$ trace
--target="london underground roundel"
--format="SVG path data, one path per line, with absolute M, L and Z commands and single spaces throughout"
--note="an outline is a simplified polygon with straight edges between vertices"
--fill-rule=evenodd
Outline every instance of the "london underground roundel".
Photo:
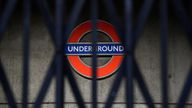
M 98 64 L 97 71 L 97 77 L 98 79 L 107 77 L 115 73 L 120 66 L 123 59 L 124 47 L 121 45 L 119 37 L 114 27 L 109 23 L 102 20 L 97 20 L 97 32 L 98 41 L 95 50 L 96 48 L 96 53 L 98 57 L 97 59 Z M 92 76 L 92 71 L 91 62 L 93 45 L 91 43 L 92 30 L 92 26 L 91 21 L 86 21 L 76 27 L 72 32 L 69 37 L 68 42 L 65 48 L 65 52 L 72 67 L 77 73 L 87 78 L 91 78 Z

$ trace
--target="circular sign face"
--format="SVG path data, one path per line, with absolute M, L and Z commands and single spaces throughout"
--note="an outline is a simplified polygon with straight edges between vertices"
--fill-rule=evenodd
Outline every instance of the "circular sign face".
M 110 42 L 98 42 L 96 46 L 96 53 L 98 57 L 101 56 L 103 57 L 108 56 L 110 59 L 104 64 L 97 67 L 97 79 L 104 78 L 111 75 L 115 72 L 116 72 L 120 65 L 123 59 L 123 55 L 124 49 L 120 42 L 120 40 L 114 27 L 110 24 L 104 21 L 100 20 L 98 20 L 97 23 L 97 32 L 101 32 L 102 33 L 109 38 Z M 86 62 L 80 58 L 83 56 L 93 57 L 92 56 L 92 52 L 93 46 L 91 43 L 91 39 L 90 41 L 82 42 L 83 37 L 89 33 L 92 32 L 92 25 L 91 21 L 87 21 L 77 26 L 72 32 L 69 39 L 65 49 L 65 52 L 68 58 L 69 62 L 74 70 L 79 74 L 87 78 L 91 78 L 92 76 L 92 67 L 86 63 L 84 63 Z M 98 38 L 100 37 L 98 36 L 97 36 Z

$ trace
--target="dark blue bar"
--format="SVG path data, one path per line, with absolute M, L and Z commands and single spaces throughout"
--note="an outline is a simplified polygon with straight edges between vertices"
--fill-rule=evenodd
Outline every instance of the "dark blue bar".
M 92 56 L 93 54 L 92 61 L 92 86 L 91 84 L 92 88 L 91 86 L 92 91 L 91 96 L 92 94 L 92 108 L 96 108 L 98 107 L 97 102 L 98 102 L 97 93 L 97 88 L 98 84 L 97 83 L 97 53 L 95 48 L 96 48 L 98 42 L 97 31 L 97 25 L 98 9 L 98 0 L 92 0 L 90 4 L 91 8 L 91 22 L 93 26 L 92 27 L 93 32 L 92 33 L 92 41 L 93 47 Z
M 97 55 L 122 55 L 124 52 L 124 47 L 119 43 L 99 43 L 101 44 L 97 44 L 96 47 L 96 51 Z M 65 54 L 68 55 L 92 55 L 93 44 L 89 43 L 75 43 L 71 44 L 67 44 L 65 48 Z
M 64 21 L 63 23 L 64 15 L 64 10 L 66 5 L 63 5 L 66 3 L 65 0 L 56 0 L 55 3 L 55 32 L 56 48 L 56 56 L 55 60 L 56 66 L 55 64 L 56 78 L 56 104 L 55 108 L 64 108 L 64 104 L 63 106 L 64 100 L 64 77 L 63 79 L 64 73 L 64 58 L 63 60 L 64 56 L 64 52 L 62 51 L 64 48 L 65 43 L 63 42 L 65 42 L 63 34 L 63 30 L 64 24 L 63 26 Z
M 161 95 L 162 103 L 162 107 L 165 108 L 169 108 L 168 103 L 168 85 L 169 87 L 168 82 L 168 59 L 167 61 L 168 57 L 168 4 L 167 0 L 161 0 L 160 5 L 160 19 L 161 35 L 160 39 L 161 41 L 161 50 L 160 48 L 161 52 L 161 87 L 162 97 Z
M 126 108 L 134 108 L 133 103 L 134 96 L 133 93 L 134 95 L 133 86 L 133 74 L 134 68 L 133 68 L 134 66 L 133 61 L 134 56 L 133 41 L 133 30 L 132 25 L 133 25 L 132 21 L 133 13 L 133 0 L 125 0 L 124 4 L 125 6 L 125 27 L 124 25 L 125 29 L 125 37 L 124 41 L 126 46 L 125 51 L 126 49 L 125 59 L 124 57 L 125 61 L 123 64 L 124 66 L 123 65 L 123 70 L 125 70 L 125 85 L 126 93 L 125 91 L 126 95 L 125 97 L 126 101 Z
M 30 0 L 24 0 L 23 3 L 24 10 L 23 12 L 24 16 L 22 17 L 24 18 L 23 23 L 24 27 L 22 28 L 24 28 L 23 35 L 23 86 L 22 99 L 23 105 L 22 103 L 22 108 L 28 108 L 28 101 L 29 85 L 29 61 L 30 63 L 29 58 L 29 52 L 30 48 L 29 47 L 30 43 L 29 39 L 30 41 L 29 37 L 30 27 Z

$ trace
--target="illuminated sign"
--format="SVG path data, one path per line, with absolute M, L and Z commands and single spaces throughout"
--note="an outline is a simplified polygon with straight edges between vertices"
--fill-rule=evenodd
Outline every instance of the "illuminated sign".
M 119 43 L 97 43 L 96 47 L 96 51 L 97 55 L 122 55 L 124 51 L 124 47 Z M 65 51 L 67 55 L 92 55 L 93 51 L 92 53 L 93 45 L 90 43 L 75 43 L 77 44 L 72 43 L 71 44 L 67 44 Z
M 97 68 L 97 78 L 100 79 L 100 78 L 104 78 L 111 75 L 116 72 L 120 65 L 122 60 L 123 60 L 124 47 L 121 45 L 120 40 L 114 27 L 110 24 L 104 21 L 100 20 L 98 20 L 97 23 L 97 31 L 103 33 L 110 38 L 111 41 L 107 42 L 98 42 L 95 47 L 96 51 L 95 51 L 98 56 L 110 56 L 110 60 L 106 61 L 108 62 L 101 66 L 98 66 Z M 74 70 L 79 74 L 87 78 L 91 78 L 92 76 L 92 67 L 84 62 L 81 58 L 83 56 L 87 56 L 92 57 L 93 45 L 91 44 L 91 40 L 84 42 L 81 41 L 84 36 L 92 31 L 91 21 L 87 21 L 77 26 L 72 32 L 69 39 L 67 44 L 65 47 L 65 54 L 67 55 L 69 62 Z

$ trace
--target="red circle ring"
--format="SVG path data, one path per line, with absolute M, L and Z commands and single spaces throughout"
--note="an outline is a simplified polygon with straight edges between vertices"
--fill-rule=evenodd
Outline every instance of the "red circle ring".
M 113 55 L 111 59 L 108 63 L 103 66 L 97 67 L 97 77 L 98 79 L 107 77 L 108 76 L 109 76 L 115 72 L 116 72 L 120 65 L 123 59 L 123 55 Z M 78 55 L 68 55 L 68 59 L 71 65 L 75 70 L 76 72 L 85 77 L 90 78 L 92 77 L 92 67 L 87 65 L 82 61 Z M 68 43 L 78 43 L 82 37 L 83 36 L 88 32 L 92 31 L 91 21 L 87 21 L 77 26 L 72 32 L 68 41 Z M 97 30 L 105 33 L 111 38 L 113 42 L 120 42 L 120 40 L 114 27 L 110 24 L 104 21 L 100 20 L 98 20 L 97 23 Z

